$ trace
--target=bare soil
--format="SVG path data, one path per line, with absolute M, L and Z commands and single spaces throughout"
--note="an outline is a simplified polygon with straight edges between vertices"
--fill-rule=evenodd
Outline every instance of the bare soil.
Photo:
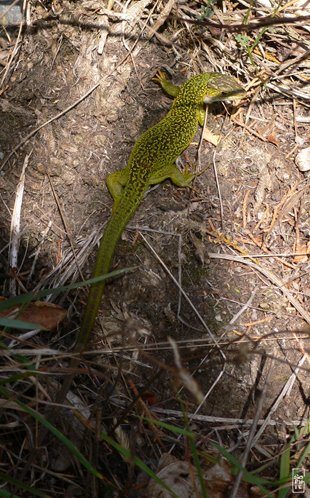
M 294 121 L 292 101 L 265 89 L 251 105 L 251 124 L 247 127 L 245 119 L 249 101 L 243 101 L 238 110 L 218 104 L 210 106 L 208 127 L 222 138 L 217 147 L 204 140 L 199 167 L 195 158 L 200 134 L 181 159 L 194 168 L 209 169 L 194 180 L 193 189 L 178 189 L 168 181 L 150 191 L 123 236 L 114 258 L 114 268 L 134 267 L 133 271 L 107 285 L 99 319 L 89 349 L 106 351 L 110 347 L 114 354 L 97 354 L 92 360 L 94 369 L 102 373 L 97 380 L 101 403 L 109 399 L 103 418 L 121 417 L 135 396 L 130 387 L 124 388 L 124 379 L 131 379 L 137 390 L 152 395 L 152 408 L 181 410 L 176 395 L 182 383 L 168 336 L 178 343 L 183 369 L 192 374 L 205 398 L 198 414 L 218 417 L 253 418 L 263 391 L 262 419 L 268 413 L 305 351 L 310 326 L 284 295 L 266 276 L 243 262 L 212 258 L 213 252 L 244 257 L 277 276 L 309 314 L 309 256 L 293 256 L 309 250 L 309 224 L 310 190 L 308 173 L 301 173 L 294 162 L 297 136 L 306 144 L 307 125 Z M 33 130 L 77 101 L 99 80 L 101 84 L 87 97 L 57 119 L 43 127 L 21 146 L 5 165 L 0 175 L 1 205 L 0 216 L 1 246 L 0 261 L 4 295 L 8 295 L 8 280 L 15 274 L 19 293 L 75 281 L 90 277 L 96 254 L 96 243 L 111 212 L 112 202 L 105 185 L 106 175 L 125 166 L 135 139 L 165 115 L 171 101 L 152 80 L 158 68 L 169 68 L 174 83 L 181 83 L 196 72 L 214 70 L 204 54 L 195 57 L 192 38 L 183 35 L 178 42 L 179 57 L 156 38 L 138 41 L 132 53 L 128 53 L 125 42 L 131 46 L 138 36 L 134 27 L 128 41 L 119 33 L 108 36 L 103 55 L 97 53 L 100 31 L 52 21 L 45 27 L 39 25 L 24 36 L 16 65 L 0 98 L 0 152 L 3 159 Z M 79 320 L 88 294 L 81 289 L 56 300 L 68 310 L 67 318 L 57 332 L 42 332 L 29 340 L 37 347 L 45 345 L 65 350 L 73 347 Z M 298 371 L 296 383 L 271 416 L 281 426 L 306 416 L 309 391 L 308 365 L 306 361 Z M 22 234 L 17 275 L 8 268 L 7 247 L 15 193 L 26 154 L 29 158 L 22 209 Z M 63 10 L 84 22 L 101 20 L 87 2 L 60 2 Z M 189 413 L 195 412 L 197 403 L 192 390 L 183 388 L 181 392 Z M 192 304 L 188 303 L 169 274 L 144 241 L 143 236 L 182 287 Z M 223 59 L 221 69 L 238 76 L 245 85 L 250 80 Z M 272 430 L 264 436 L 273 445 L 280 444 L 279 433 Z M 38 18 L 47 13 L 38 2 L 35 13 Z M 87 397 L 87 386 L 76 386 L 80 396 Z M 228 431 L 224 439 L 232 443 L 238 437 Z M 221 195 L 223 216 L 214 170 L 215 164 Z M 11 50 L 11 44 L 4 38 L 2 50 Z M 73 245 L 79 264 L 79 272 L 72 254 Z M 80 252 L 84 246 L 87 254 L 83 260 Z M 305 115 L 306 111 L 298 104 L 298 112 Z M 202 317 L 212 336 L 208 332 L 198 314 Z

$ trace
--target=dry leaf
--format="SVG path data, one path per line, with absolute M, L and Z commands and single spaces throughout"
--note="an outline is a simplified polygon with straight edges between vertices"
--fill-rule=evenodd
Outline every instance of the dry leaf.
M 168 454 L 163 454 L 159 462 L 159 468 L 156 475 L 174 491 L 179 498 L 190 498 L 194 496 L 194 488 L 199 489 L 199 484 L 195 475 L 195 482 L 193 486 L 192 478 L 195 473 L 195 469 L 191 468 L 188 462 L 181 461 Z M 147 487 L 147 498 L 171 498 L 171 494 L 156 482 L 151 480 Z
M 110 33 L 114 35 L 118 35 L 123 34 L 125 35 L 130 33 L 132 35 L 136 29 L 135 25 L 139 22 L 144 10 L 150 2 L 150 0 L 140 0 L 129 7 L 124 13 L 127 19 L 113 25 L 110 29 Z
M 203 139 L 207 141 L 213 145 L 216 146 L 218 145 L 221 139 L 221 135 L 214 134 L 211 130 L 207 129 L 206 128 L 203 135 Z
M 294 247 L 294 252 L 299 253 L 299 255 L 294 256 L 293 261 L 295 263 L 303 263 L 307 262 L 310 255 L 310 243 L 306 244 L 302 244 L 296 243 Z
M 269 142 L 277 146 L 279 146 L 279 141 L 273 133 L 271 133 L 266 137 L 268 141 Z
M 205 246 L 204 242 L 193 233 L 190 234 L 191 238 L 196 250 L 196 253 L 202 265 L 204 265 L 205 261 Z
M 51 330 L 57 327 L 58 324 L 65 318 L 66 314 L 66 310 L 59 306 L 54 304 L 40 301 L 36 301 L 29 304 L 26 309 L 18 313 L 21 306 L 18 305 L 0 312 L 0 318 L 7 317 L 13 318 L 18 317 L 18 319 L 26 322 L 33 323 L 40 325 L 44 329 Z M 5 298 L 0 296 L 0 301 L 6 300 Z
M 266 165 L 264 165 L 260 173 L 260 175 L 258 183 L 254 194 L 255 202 L 253 208 L 254 214 L 257 215 L 265 199 L 267 190 L 269 193 L 272 189 L 272 179 L 269 173 L 268 169 Z

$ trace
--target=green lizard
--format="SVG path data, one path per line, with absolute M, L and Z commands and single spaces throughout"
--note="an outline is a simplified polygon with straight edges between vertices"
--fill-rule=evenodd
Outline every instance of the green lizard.
M 187 81 L 180 87 L 175 86 L 165 79 L 162 73 L 158 73 L 156 79 L 167 93 L 175 98 L 170 110 L 165 118 L 142 134 L 135 143 L 129 158 L 127 166 L 123 169 L 111 174 L 107 178 L 107 186 L 114 201 L 111 217 L 107 224 L 101 240 L 92 277 L 97 277 L 109 272 L 117 243 L 127 224 L 141 203 L 146 192 L 150 185 L 158 184 L 169 178 L 178 187 L 188 187 L 196 175 L 191 173 L 181 173 L 175 164 L 176 159 L 190 144 L 198 128 L 199 124 L 203 125 L 205 113 L 204 104 L 220 100 L 231 100 L 244 95 L 244 91 L 236 79 L 230 76 L 219 73 L 205 73 L 194 76 Z M 97 316 L 105 286 L 104 282 L 91 286 L 81 325 L 78 341 L 78 346 L 82 347 L 86 345 Z

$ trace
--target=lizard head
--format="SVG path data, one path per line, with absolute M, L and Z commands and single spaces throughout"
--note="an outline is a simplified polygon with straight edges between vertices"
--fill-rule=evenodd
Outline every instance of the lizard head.
M 229 102 L 239 100 L 245 96 L 246 92 L 237 79 L 231 76 L 226 74 L 216 73 L 209 73 L 210 77 L 207 83 L 207 86 L 203 101 L 206 105 L 216 101 L 224 101 Z

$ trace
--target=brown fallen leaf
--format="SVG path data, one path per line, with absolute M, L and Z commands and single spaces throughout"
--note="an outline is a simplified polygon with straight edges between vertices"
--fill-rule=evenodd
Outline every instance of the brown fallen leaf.
M 0 312 L 0 318 L 6 317 L 17 318 L 23 321 L 40 325 L 43 328 L 49 330 L 56 328 L 59 323 L 65 318 L 66 314 L 66 310 L 59 306 L 54 304 L 40 301 L 36 301 L 29 304 L 26 309 L 23 310 L 19 313 L 20 306 L 18 305 Z M 7 300 L 4 297 L 0 296 L 0 301 Z
M 199 489 L 199 483 L 196 475 L 194 469 L 191 469 L 188 462 L 179 460 L 173 456 L 166 453 L 160 458 L 158 469 L 156 473 L 159 479 L 165 483 L 179 498 L 190 498 L 196 495 L 196 493 L 194 494 L 195 489 Z M 148 485 L 146 490 L 148 498 L 170 498 L 171 494 L 168 490 L 164 489 L 161 484 L 155 481 L 151 480 Z
M 210 129 L 206 128 L 204 131 L 203 138 L 205 140 L 212 144 L 212 145 L 217 146 L 219 143 L 222 137 L 218 134 L 214 134 Z
M 279 142 L 280 143 L 278 139 L 275 135 L 276 134 L 271 133 L 266 137 L 268 141 L 269 142 L 277 146 L 279 146 Z
M 305 263 L 307 262 L 309 257 L 310 257 L 310 245 L 309 243 L 307 244 L 296 244 L 293 252 L 300 253 L 295 256 L 294 255 L 293 262 L 296 263 Z
M 167 485 L 180 498 L 192 498 L 200 495 L 200 485 L 195 467 L 187 461 L 178 460 L 176 457 L 166 453 L 161 456 L 156 473 L 157 477 Z M 218 462 L 206 469 L 202 468 L 205 487 L 208 496 L 214 498 L 223 498 L 227 497 L 235 479 L 232 470 L 232 465 L 221 457 Z M 154 480 L 150 480 L 146 489 L 146 494 L 147 498 L 170 498 L 171 494 L 168 490 L 164 489 L 161 484 Z M 238 498 L 263 498 L 262 492 L 245 482 L 241 482 L 237 494 Z

